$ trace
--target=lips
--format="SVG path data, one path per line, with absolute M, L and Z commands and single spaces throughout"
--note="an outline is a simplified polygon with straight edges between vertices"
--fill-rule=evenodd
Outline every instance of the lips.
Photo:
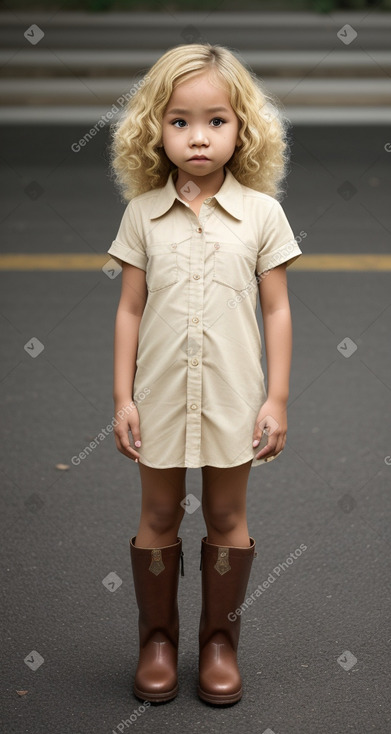
M 190 160 L 210 160 L 205 156 L 193 156 Z

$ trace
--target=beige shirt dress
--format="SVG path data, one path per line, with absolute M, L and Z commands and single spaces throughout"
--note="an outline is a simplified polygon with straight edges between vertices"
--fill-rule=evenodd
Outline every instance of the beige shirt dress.
M 268 443 L 265 432 L 258 447 L 252 448 L 254 425 L 260 409 L 267 397 L 261 364 L 262 346 L 256 315 L 258 285 L 268 270 L 286 261 L 290 264 L 302 254 L 280 203 L 272 197 L 240 184 L 225 165 L 225 178 L 219 192 L 203 201 L 198 218 L 174 188 L 178 169 L 171 171 L 165 186 L 142 194 L 132 199 L 126 207 L 117 235 L 107 252 L 118 262 L 124 261 L 145 270 L 148 295 L 140 326 L 133 398 L 139 412 L 141 437 L 140 462 L 155 468 L 185 467 L 196 468 L 206 465 L 224 468 L 236 466 L 252 460 L 253 467 L 275 458 L 255 460 L 255 455 Z M 190 180 L 186 192 L 189 201 L 194 185 Z

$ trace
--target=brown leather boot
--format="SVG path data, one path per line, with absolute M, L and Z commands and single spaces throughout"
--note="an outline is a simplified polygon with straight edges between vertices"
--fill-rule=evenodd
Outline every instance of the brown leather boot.
M 179 619 L 177 597 L 179 574 L 179 560 L 181 560 L 181 572 L 184 576 L 183 563 L 182 541 L 180 537 L 175 544 L 160 548 L 139 548 L 134 545 L 136 537 L 130 539 L 130 551 L 135 591 L 139 612 L 138 626 L 139 630 L 139 659 L 133 689 L 136 696 L 149 702 L 164 702 L 173 699 L 178 693 L 177 668 L 179 629 Z
M 255 553 L 255 540 L 250 538 L 250 547 L 222 547 L 210 544 L 203 537 L 201 549 L 202 585 L 202 607 L 199 632 L 199 679 L 198 694 L 201 699 L 209 703 L 221 705 L 235 703 L 242 697 L 242 687 L 241 678 L 237 663 L 237 649 L 239 640 L 241 616 L 235 614 L 235 610 L 243 603 L 253 560 Z M 231 617 L 234 621 L 230 621 L 229 613 L 233 613 Z

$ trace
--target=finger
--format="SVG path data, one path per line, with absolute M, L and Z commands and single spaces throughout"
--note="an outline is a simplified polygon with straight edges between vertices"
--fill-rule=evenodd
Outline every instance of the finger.
M 268 414 L 258 421 L 254 429 L 253 440 L 258 440 L 259 436 L 265 433 L 267 437 L 271 437 L 274 433 L 275 435 L 276 442 L 278 434 L 276 433 L 280 427 L 279 424 L 273 416 Z
M 138 452 L 129 445 L 124 448 L 123 449 L 121 445 L 120 451 L 129 458 L 130 458 L 134 459 L 136 463 L 138 463 L 140 455 Z
M 128 440 L 125 440 L 123 443 L 121 440 L 121 445 L 125 452 L 137 458 L 138 459 L 140 455 L 138 451 L 133 448 L 130 444 Z
M 256 425 L 253 435 L 253 444 L 252 444 L 254 448 L 258 446 L 262 438 L 263 434 L 263 430 L 258 426 L 260 425 Z
M 137 462 L 140 456 L 139 452 L 132 448 L 129 442 L 129 438 L 127 432 L 123 432 L 116 437 L 119 439 L 119 446 L 117 443 L 117 446 L 121 453 L 127 456 L 131 456 L 133 459 L 134 457 Z
M 261 421 L 256 424 L 256 425 L 254 429 L 253 438 L 253 448 L 257 448 L 264 437 L 267 442 L 268 438 L 268 433 L 263 422 Z M 265 448 L 266 446 L 261 447 Z
M 131 426 L 131 431 L 133 438 L 135 446 L 139 448 L 141 447 L 141 437 L 139 424 L 135 424 Z
M 283 449 L 285 442 L 283 437 L 280 437 L 279 441 L 277 443 L 276 449 L 276 453 L 278 453 Z
M 273 446 L 271 451 L 268 453 L 262 454 L 265 449 L 269 449 L 270 444 L 269 444 L 260 452 L 256 455 L 255 459 L 262 458 L 269 458 L 273 456 L 277 456 L 283 449 L 285 445 L 285 441 L 278 441 L 275 446 L 276 447 Z
M 276 452 L 277 453 L 279 453 L 284 448 L 286 441 L 286 432 L 280 434 L 277 441 Z
M 265 447 L 257 454 L 256 455 L 255 459 L 263 458 L 267 457 L 275 452 L 276 445 L 276 441 L 269 441 Z

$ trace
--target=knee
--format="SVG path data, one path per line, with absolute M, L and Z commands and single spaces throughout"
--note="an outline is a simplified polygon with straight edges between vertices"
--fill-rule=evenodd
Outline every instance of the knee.
M 148 508 L 146 515 L 147 515 L 147 523 L 152 531 L 158 534 L 168 533 L 177 528 L 178 528 L 183 517 L 184 511 L 180 505 L 160 504 L 154 504 L 153 507 Z
M 208 529 L 223 534 L 228 534 L 236 529 L 240 523 L 242 518 L 239 513 L 232 508 L 220 505 L 208 508 L 203 508 L 204 519 Z

